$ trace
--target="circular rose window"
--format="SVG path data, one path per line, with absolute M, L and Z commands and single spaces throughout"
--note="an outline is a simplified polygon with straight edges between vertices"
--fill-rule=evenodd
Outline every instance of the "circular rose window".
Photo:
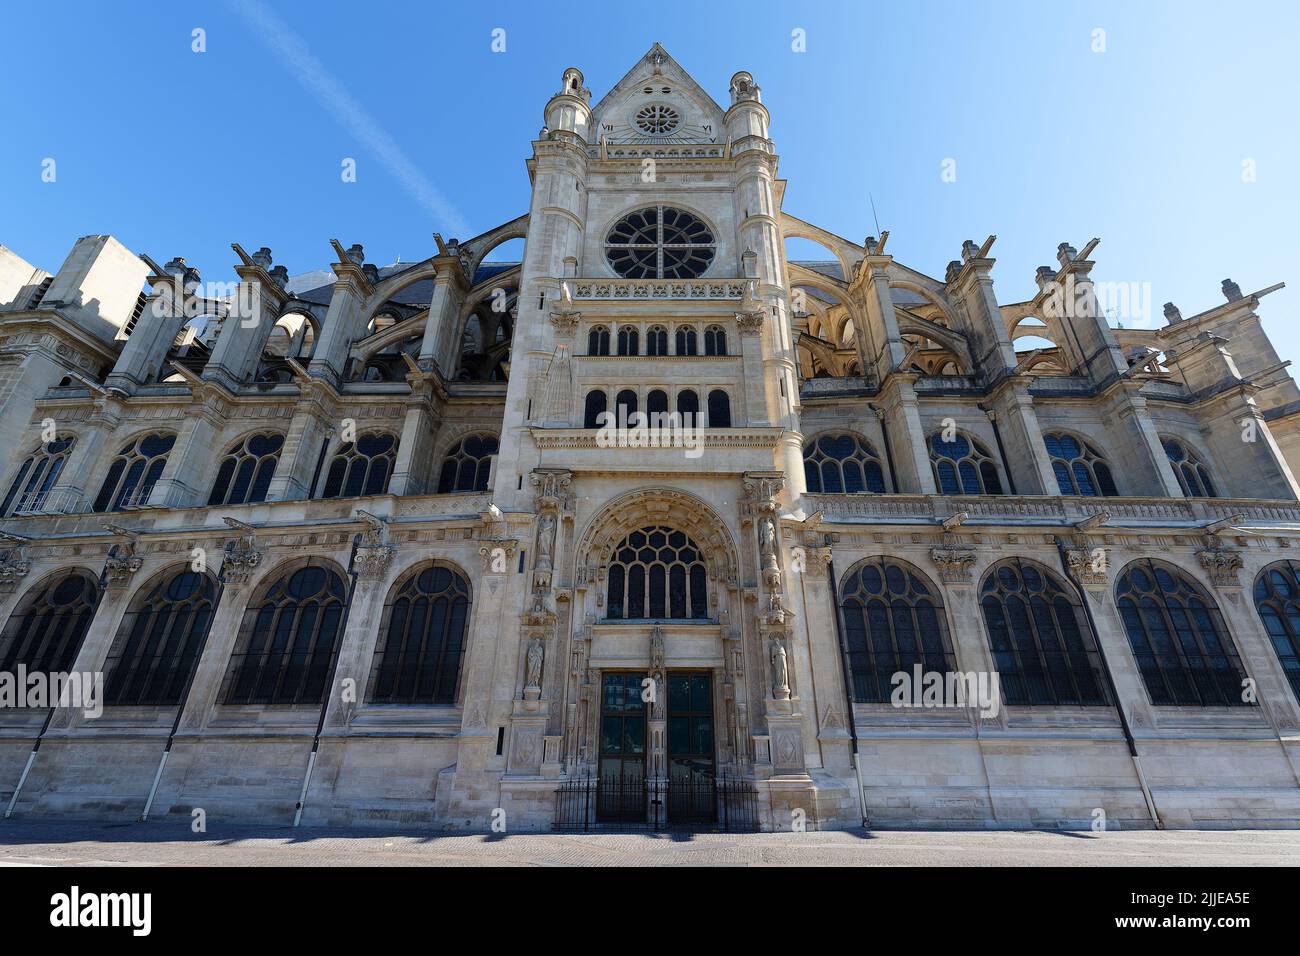
M 697 278 L 707 270 L 715 254 L 715 241 L 708 227 L 694 215 L 672 207 L 660 205 L 636 211 L 618 222 L 611 229 L 606 240 L 606 253 L 609 264 L 622 277 L 635 279 L 650 278 Z
M 661 135 L 673 132 L 680 123 L 680 116 L 676 110 L 666 104 L 650 104 L 638 110 L 635 117 L 636 126 L 643 132 L 653 135 Z

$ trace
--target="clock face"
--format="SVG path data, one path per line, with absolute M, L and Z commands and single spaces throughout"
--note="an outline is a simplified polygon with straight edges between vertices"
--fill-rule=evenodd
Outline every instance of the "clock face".
M 635 125 L 644 133 L 657 136 L 672 133 L 680 124 L 680 115 L 673 107 L 660 103 L 653 103 L 640 108 L 635 115 Z
M 609 143 L 623 145 L 641 145 L 704 144 L 717 142 L 712 123 L 698 124 L 689 122 L 682 107 L 656 98 L 629 109 L 624 121 L 603 122 L 600 128 L 602 139 Z M 668 87 L 656 88 L 646 87 L 644 91 L 647 98 L 674 92 Z

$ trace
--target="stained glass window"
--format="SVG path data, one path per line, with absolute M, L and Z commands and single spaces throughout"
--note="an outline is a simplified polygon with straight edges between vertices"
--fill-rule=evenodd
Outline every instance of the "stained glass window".
M 1138 667 L 1152 701 L 1155 705 L 1243 706 L 1243 668 L 1216 604 L 1200 586 L 1173 566 L 1143 558 L 1128 565 L 1116 586 L 1116 600 Z

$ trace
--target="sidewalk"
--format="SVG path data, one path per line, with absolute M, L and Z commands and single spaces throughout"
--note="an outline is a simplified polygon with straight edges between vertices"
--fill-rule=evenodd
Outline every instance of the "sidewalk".
M 407 866 L 773 866 L 790 865 L 843 866 L 1271 866 L 1300 865 L 1300 831 L 1134 831 L 1105 833 L 1048 831 L 869 831 L 754 834 L 600 834 L 596 835 L 500 834 L 447 835 L 367 830 L 211 826 L 205 835 L 171 823 L 119 824 L 9 820 L 0 824 L 0 866 L 115 865 L 184 866 L 337 866 L 360 865 Z

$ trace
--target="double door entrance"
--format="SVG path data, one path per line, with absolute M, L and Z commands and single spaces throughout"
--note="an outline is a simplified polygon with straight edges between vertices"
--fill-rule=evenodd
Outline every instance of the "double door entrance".
M 598 821 L 611 822 L 638 822 L 666 815 L 667 823 L 710 823 L 717 817 L 712 674 L 705 671 L 668 671 L 664 689 L 663 727 L 660 737 L 652 740 L 651 706 L 644 689 L 644 672 L 607 672 L 602 675 L 601 716 L 596 808 Z M 650 776 L 655 766 L 663 766 L 663 776 Z

